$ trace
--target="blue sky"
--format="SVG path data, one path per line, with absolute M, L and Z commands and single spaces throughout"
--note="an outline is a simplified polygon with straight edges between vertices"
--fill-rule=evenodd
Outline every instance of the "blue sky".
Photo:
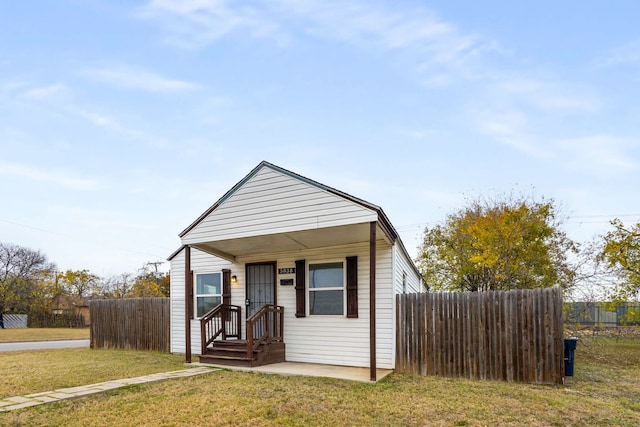
M 384 209 L 414 255 L 424 226 L 436 224 L 471 198 L 514 191 L 555 199 L 567 218 L 565 228 L 571 237 L 582 242 L 608 229 L 607 221 L 617 216 L 629 223 L 640 220 L 638 190 L 640 159 L 640 3 L 633 1 L 504 2 L 340 1 L 285 0 L 232 2 L 223 0 L 147 1 L 60 0 L 44 2 L 2 2 L 0 12 L 0 240 L 41 250 L 62 269 L 89 269 L 100 276 L 134 271 L 147 261 L 164 260 L 179 244 L 177 234 L 263 159 L 379 205 Z

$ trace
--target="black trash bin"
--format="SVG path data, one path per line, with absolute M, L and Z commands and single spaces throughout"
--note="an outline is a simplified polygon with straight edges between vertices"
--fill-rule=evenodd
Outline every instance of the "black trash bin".
M 564 339 L 564 358 L 565 376 L 574 376 L 574 362 L 575 352 L 577 345 L 578 338 L 574 337 Z

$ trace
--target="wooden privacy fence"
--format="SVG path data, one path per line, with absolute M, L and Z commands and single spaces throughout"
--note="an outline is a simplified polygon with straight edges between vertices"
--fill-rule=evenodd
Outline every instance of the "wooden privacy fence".
M 402 294 L 397 296 L 396 367 L 396 372 L 426 375 L 434 375 L 530 383 L 561 384 L 564 374 L 564 355 L 562 305 L 562 289 L 557 286 L 548 289 L 455 293 Z
M 28 323 L 30 328 L 83 328 L 86 326 L 84 317 L 80 314 L 66 313 L 57 314 L 41 313 L 28 314 Z
M 134 299 L 116 299 L 94 300 L 90 301 L 90 315 L 92 320 L 90 328 L 90 348 L 114 348 L 144 350 L 152 350 L 169 352 L 170 344 L 170 298 L 136 298 Z

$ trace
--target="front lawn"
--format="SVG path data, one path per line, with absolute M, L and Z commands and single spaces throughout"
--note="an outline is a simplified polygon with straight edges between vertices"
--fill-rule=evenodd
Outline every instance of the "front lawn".
M 558 387 L 445 378 L 392 375 L 375 385 L 338 380 L 302 377 L 292 377 L 223 371 L 200 377 L 132 387 L 86 398 L 0 414 L 0 424 L 15 425 L 131 426 L 148 425 L 335 425 L 378 426 L 399 425 L 499 425 L 556 426 L 575 425 L 640 425 L 640 340 L 595 338 L 582 340 L 578 347 L 575 377 L 568 380 L 566 386 Z M 79 366 L 78 373 L 88 368 Z M 108 349 L 96 352 L 109 354 Z
M 178 370 L 183 368 L 184 357 L 167 353 L 138 351 L 74 348 L 66 349 L 28 351 L 15 351 L 0 353 L 0 385 L 0 397 L 8 397 L 88 384 L 161 372 Z

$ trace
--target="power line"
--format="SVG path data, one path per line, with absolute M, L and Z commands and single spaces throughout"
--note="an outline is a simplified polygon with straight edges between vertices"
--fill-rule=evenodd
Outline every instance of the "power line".
M 8 223 L 9 224 L 26 228 L 46 233 L 63 237 L 71 239 L 78 239 L 78 237 L 49 230 L 33 226 L 12 221 L 3 219 L 0 218 L 0 222 Z M 156 254 L 152 254 L 144 252 L 134 250 L 117 246 L 110 246 L 111 248 L 131 253 L 153 257 L 163 259 L 161 258 L 165 258 Z M 162 247 L 167 250 L 169 251 L 170 249 Z M 149 246 L 146 243 L 145 246 Z
M 629 214 L 607 215 L 599 214 L 595 215 L 571 215 L 567 217 L 567 224 L 586 224 L 607 223 L 614 218 L 635 217 L 640 218 L 640 212 L 635 214 Z M 420 223 L 406 224 L 395 227 L 397 231 L 409 231 L 422 229 L 427 226 L 440 224 L 444 222 L 443 220 L 441 221 L 433 221 Z M 600 218 L 606 218 L 606 220 L 587 221 L 577 220 L 578 219 L 597 219 Z
M 640 213 L 635 213 L 637 214 L 630 214 L 608 215 L 575 215 L 567 217 L 569 218 L 588 218 L 586 219 L 595 218 L 609 218 L 630 217 L 640 217 Z
M 4 222 L 10 224 L 43 232 L 47 233 L 64 237 L 71 237 L 71 236 L 56 232 L 36 227 L 11 221 L 3 219 L 0 219 L 0 222 Z

